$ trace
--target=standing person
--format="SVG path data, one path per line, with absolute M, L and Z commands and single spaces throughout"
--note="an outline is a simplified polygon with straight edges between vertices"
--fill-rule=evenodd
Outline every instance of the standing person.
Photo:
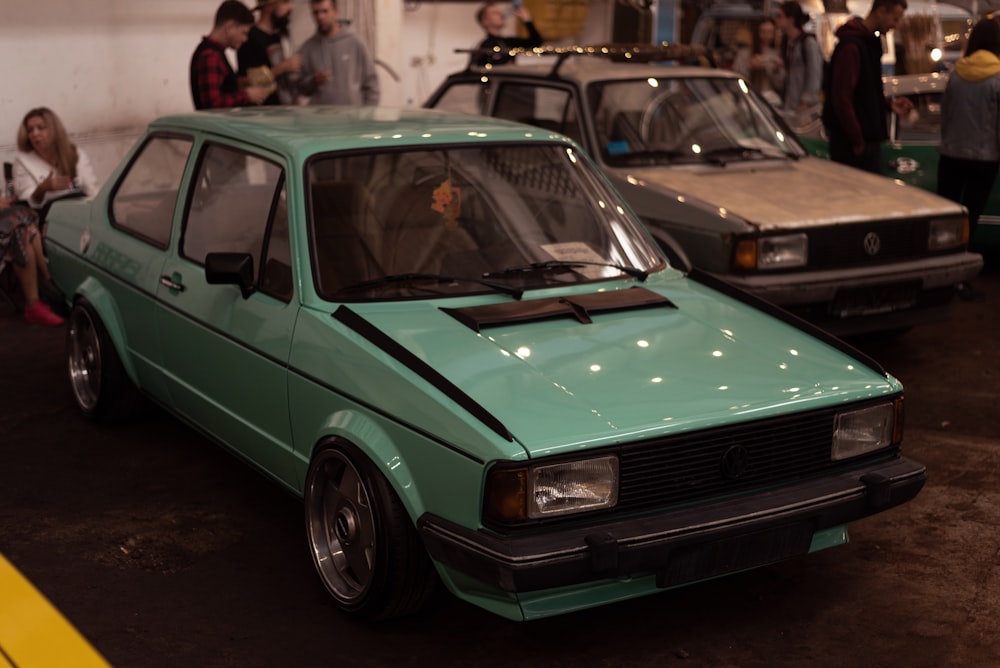
M 380 98 L 379 80 L 373 59 L 361 40 L 341 26 L 338 9 L 334 0 L 310 0 L 311 11 L 318 31 L 301 46 L 302 65 L 300 81 L 300 92 L 310 97 L 309 104 L 362 105 L 377 105 Z
M 37 226 L 37 214 L 28 207 L 14 205 L 12 200 L 0 195 L 0 271 L 9 261 L 17 278 L 25 299 L 24 319 L 29 323 L 56 326 L 63 324 L 64 320 L 50 309 L 39 297 L 40 281 L 52 290 L 57 291 L 52 284 L 43 252 L 40 233 Z
M 498 65 L 510 62 L 514 58 L 508 53 L 511 48 L 534 48 L 542 45 L 543 39 L 533 23 L 530 11 L 520 3 L 515 3 L 513 14 L 521 21 L 528 33 L 528 38 L 503 37 L 506 20 L 505 13 L 491 0 L 482 5 L 476 15 L 477 22 L 486 33 L 486 37 L 476 46 L 479 53 L 473 54 L 473 61 L 481 67 Z
M 293 5 L 292 0 L 258 0 L 254 11 L 260 11 L 259 18 L 248 34 L 248 39 L 238 50 L 238 73 L 240 77 L 246 77 L 256 71 L 264 73 L 264 78 L 276 83 L 276 88 L 263 103 L 267 105 L 293 104 L 296 96 L 294 80 L 301 69 L 302 57 L 298 54 L 289 55 L 286 45 L 289 32 L 289 24 Z
M 753 88 L 764 95 L 767 100 L 776 106 L 780 106 L 786 73 L 778 41 L 778 33 L 775 21 L 767 16 L 758 23 L 750 51 L 738 54 L 733 70 L 744 76 Z
M 269 88 L 262 86 L 242 86 L 225 53 L 227 48 L 237 49 L 247 40 L 250 29 L 254 23 L 253 13 L 239 0 L 224 0 L 217 9 L 212 32 L 204 37 L 192 56 L 189 73 L 190 87 L 195 109 L 212 109 L 254 105 L 262 103 L 270 93 Z
M 963 57 L 958 60 L 948 81 L 941 105 L 941 141 L 939 146 L 938 193 L 962 204 L 968 209 L 970 247 L 974 241 L 977 223 L 988 199 L 1000 167 L 1000 23 L 990 15 L 976 22 L 970 34 Z M 983 294 L 968 284 L 960 284 L 958 293 L 964 300 L 983 300 Z
M 33 208 L 40 208 L 51 200 L 68 194 L 81 192 L 88 197 L 96 195 L 99 185 L 89 158 L 85 152 L 72 143 L 64 126 L 56 114 L 46 107 L 38 107 L 28 111 L 18 129 L 17 140 L 18 151 L 13 164 L 14 193 L 17 199 L 27 201 Z
M 804 30 L 809 18 L 797 1 L 789 0 L 780 4 L 776 13 L 775 22 L 782 33 L 782 54 L 787 74 L 786 73 L 782 110 L 793 126 L 801 126 L 818 117 L 821 112 L 820 93 L 823 81 L 824 58 L 815 35 Z
M 907 7 L 906 0 L 874 0 L 870 11 L 864 19 L 854 16 L 837 30 L 838 43 L 831 58 L 823 111 L 823 120 L 829 139 L 830 158 L 836 161 L 879 174 L 881 143 L 888 139 L 887 114 L 890 110 L 902 116 L 909 114 L 913 107 L 912 102 L 906 97 L 887 99 L 884 94 L 881 71 L 882 48 L 880 35 L 885 34 L 897 26 Z

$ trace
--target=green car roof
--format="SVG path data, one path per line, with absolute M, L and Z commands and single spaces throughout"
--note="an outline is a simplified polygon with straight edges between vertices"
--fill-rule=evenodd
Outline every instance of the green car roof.
M 319 152 L 371 147 L 486 143 L 496 141 L 551 141 L 554 137 L 570 143 L 566 137 L 533 127 L 499 119 L 416 108 L 305 106 L 301 107 L 262 107 L 193 112 L 162 117 L 150 125 L 150 130 L 203 132 L 238 138 L 245 142 L 303 158 Z

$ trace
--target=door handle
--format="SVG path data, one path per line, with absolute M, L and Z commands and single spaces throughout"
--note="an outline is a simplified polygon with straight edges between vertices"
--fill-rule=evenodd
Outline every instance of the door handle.
M 166 287 L 171 290 L 178 292 L 183 292 L 186 288 L 182 283 L 176 282 L 173 278 L 169 276 L 164 275 L 159 278 L 160 284 Z

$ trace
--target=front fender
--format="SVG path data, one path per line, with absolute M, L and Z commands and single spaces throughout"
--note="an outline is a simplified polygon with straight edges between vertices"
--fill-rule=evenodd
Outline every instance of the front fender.
M 475 527 L 480 523 L 481 491 L 485 464 L 447 445 L 377 413 L 372 413 L 362 406 L 346 406 L 321 417 L 311 435 L 302 439 L 296 434 L 296 442 L 308 442 L 312 446 L 304 448 L 296 447 L 296 476 L 301 494 L 304 489 L 309 462 L 317 449 L 341 439 L 358 448 L 387 479 L 414 522 L 426 512 L 442 513 L 457 523 Z M 293 431 L 304 416 L 300 414 L 293 418 Z M 308 406 L 296 406 L 293 398 L 292 412 Z

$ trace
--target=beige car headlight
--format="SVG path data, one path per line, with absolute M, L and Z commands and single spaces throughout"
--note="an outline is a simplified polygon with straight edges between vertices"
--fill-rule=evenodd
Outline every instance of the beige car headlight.
M 959 218 L 931 219 L 929 224 L 928 249 L 932 251 L 951 249 L 966 244 L 968 240 L 968 220 L 964 217 Z
M 617 503 L 619 475 L 618 459 L 614 455 L 551 464 L 531 465 L 514 468 L 499 468 L 492 470 L 487 478 L 484 511 L 486 518 L 504 523 L 584 512 L 612 507 Z
M 806 265 L 808 260 L 808 238 L 805 233 L 771 236 L 740 240 L 737 245 L 734 255 L 735 268 L 747 270 L 754 269 L 762 270 L 781 269 Z
M 851 411 L 847 411 L 836 414 L 831 453 L 831 459 L 835 461 L 851 458 L 881 449 L 900 442 L 902 437 L 902 398 L 892 401 Z

